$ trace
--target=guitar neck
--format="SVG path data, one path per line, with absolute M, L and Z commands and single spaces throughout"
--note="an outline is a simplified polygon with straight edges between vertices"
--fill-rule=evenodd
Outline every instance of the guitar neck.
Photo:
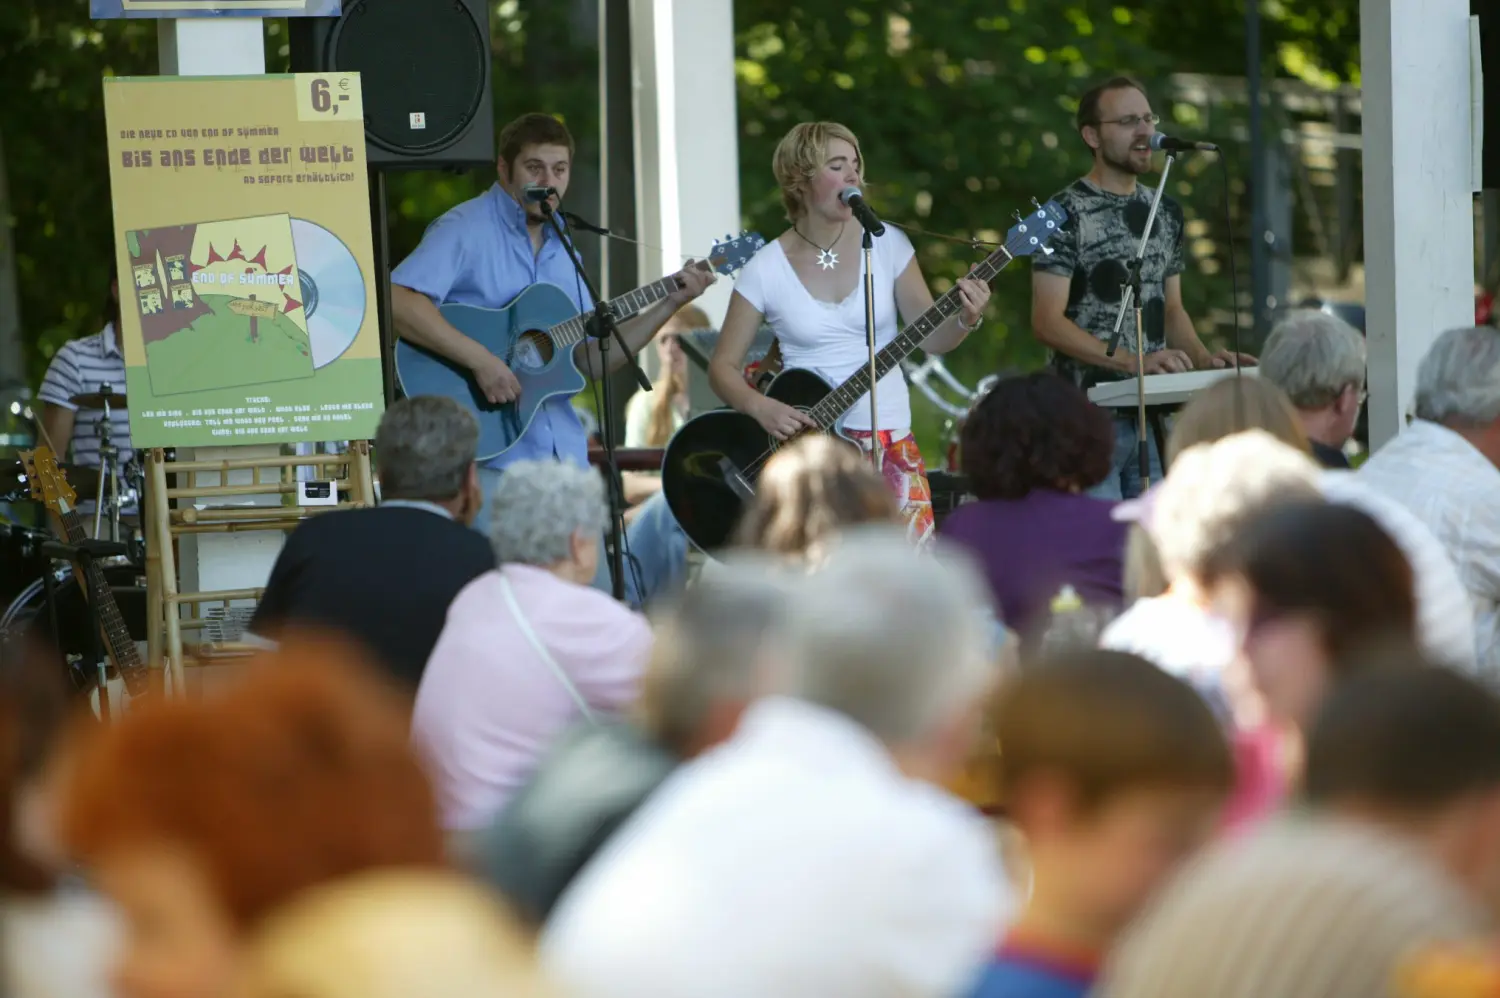
M 962 310 L 962 302 L 957 284 L 937 299 L 931 307 L 909 325 L 890 343 L 875 355 L 875 380 L 882 378 L 922 344 L 937 328 Z M 807 412 L 826 431 L 863 396 L 871 390 L 872 381 L 870 365 L 866 363 Z M 975 268 L 974 276 L 987 283 L 993 280 L 1014 257 L 1003 245 Z
M 110 656 L 132 696 L 136 696 L 146 692 L 147 678 L 136 644 L 129 631 L 101 567 L 94 560 L 88 560 L 84 573 L 89 601 L 97 611 Z M 69 509 L 59 514 L 68 543 L 75 544 L 87 539 L 87 534 L 76 510 Z
M 674 274 L 610 300 L 607 306 L 617 321 L 625 321 L 680 289 L 682 284 Z M 549 335 L 555 344 L 565 347 L 581 342 L 589 335 L 588 325 L 594 315 L 590 310 L 549 329 Z M 709 261 L 699 261 L 694 268 L 706 271 L 711 269 Z

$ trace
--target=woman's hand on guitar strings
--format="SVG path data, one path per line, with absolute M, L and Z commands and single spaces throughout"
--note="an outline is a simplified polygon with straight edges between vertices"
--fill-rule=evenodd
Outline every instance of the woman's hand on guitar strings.
M 771 398 L 760 396 L 748 413 L 758 421 L 765 431 L 779 441 L 785 441 L 803 430 L 818 428 L 816 422 L 803 411 Z
M 986 283 L 973 276 L 974 272 L 971 267 L 970 274 L 957 282 L 960 297 L 963 302 L 960 318 L 962 325 L 971 331 L 983 318 L 983 311 L 991 295 L 991 289 Z

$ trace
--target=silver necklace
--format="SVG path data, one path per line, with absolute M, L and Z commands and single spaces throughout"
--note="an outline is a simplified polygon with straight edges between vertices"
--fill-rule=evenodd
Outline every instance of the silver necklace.
M 831 270 L 836 268 L 838 264 L 838 254 L 833 251 L 832 247 L 837 245 L 841 239 L 847 223 L 843 223 L 838 234 L 833 242 L 826 248 L 822 247 L 800 232 L 799 228 L 794 225 L 794 232 L 819 251 L 818 264 L 823 270 Z

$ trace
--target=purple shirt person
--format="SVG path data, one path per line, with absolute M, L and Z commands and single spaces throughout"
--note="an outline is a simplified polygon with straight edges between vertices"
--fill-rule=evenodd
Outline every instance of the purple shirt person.
M 1033 646 L 1050 621 L 1050 600 L 1069 585 L 1088 606 L 1116 609 L 1123 599 L 1123 567 L 1127 525 L 1111 518 L 1114 503 L 1084 494 L 1109 473 L 1114 449 L 1113 421 L 1105 411 L 1091 404 L 1081 389 L 1052 372 L 1040 372 L 1001 380 L 972 408 L 962 434 L 962 466 L 976 499 L 951 513 L 938 529 L 942 537 L 971 551 L 988 578 L 1002 622 L 1022 636 L 1023 646 Z

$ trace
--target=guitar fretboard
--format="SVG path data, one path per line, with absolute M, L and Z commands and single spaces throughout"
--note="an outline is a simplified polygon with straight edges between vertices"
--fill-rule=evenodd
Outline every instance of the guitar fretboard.
M 627 293 L 609 301 L 607 305 L 617 321 L 625 321 L 681 288 L 680 282 L 675 274 Z M 589 335 L 589 324 L 593 318 L 592 309 L 550 328 L 547 334 L 558 347 L 570 347 L 586 339 Z M 708 261 L 701 261 L 694 265 L 701 270 L 711 269 Z
M 962 310 L 962 300 L 956 284 L 937 299 L 931 307 L 909 325 L 894 339 L 876 354 L 875 365 L 877 380 L 896 368 L 902 360 L 921 345 L 938 327 Z M 824 431 L 831 429 L 836 421 L 869 391 L 872 383 L 870 365 L 864 363 L 859 370 L 832 391 L 807 412 Z M 993 280 L 1014 257 L 1003 245 L 976 267 L 973 276 L 987 283 Z
M 131 696 L 139 696 L 147 691 L 147 675 L 139 656 L 136 644 L 119 610 L 117 603 L 101 568 L 96 561 L 89 560 L 84 574 L 90 603 L 96 608 L 112 659 Z M 68 543 L 77 544 L 87 539 L 87 534 L 76 510 L 68 509 L 59 512 Z

